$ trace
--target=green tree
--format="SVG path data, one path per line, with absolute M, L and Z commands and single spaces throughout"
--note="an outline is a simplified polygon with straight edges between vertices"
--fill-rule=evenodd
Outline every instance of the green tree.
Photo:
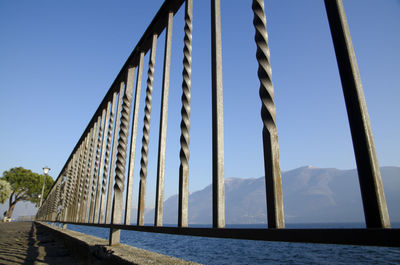
M 11 187 L 9 183 L 7 181 L 0 179 L 0 203 L 4 203 L 8 198 L 11 192 Z
M 35 173 L 30 170 L 19 167 L 10 169 L 9 171 L 4 171 L 3 175 L 0 179 L 7 181 L 11 187 L 11 194 L 9 198 L 9 208 L 4 215 L 10 219 L 16 204 L 20 201 L 29 201 L 38 204 L 40 200 L 39 196 L 41 193 L 44 179 L 45 181 L 45 188 L 44 197 L 46 197 L 54 181 L 50 176 L 42 175 Z

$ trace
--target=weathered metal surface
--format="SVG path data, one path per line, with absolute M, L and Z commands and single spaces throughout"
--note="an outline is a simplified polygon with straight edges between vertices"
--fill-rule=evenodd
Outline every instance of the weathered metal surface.
M 133 182 L 134 174 L 134 170 L 135 156 L 136 146 L 137 132 L 139 112 L 140 98 L 142 82 L 143 66 L 144 57 L 144 53 L 142 52 L 140 57 L 137 75 L 137 78 L 133 110 L 134 111 L 133 116 L 131 135 L 130 156 L 128 168 L 128 172 L 127 187 L 126 198 L 125 213 L 124 224 L 130 225 L 131 221 L 130 219 L 132 204 Z
M 117 157 L 115 173 L 114 196 L 113 204 L 112 219 L 111 223 L 116 224 L 120 224 L 122 218 L 123 197 L 125 176 L 126 162 L 126 156 L 129 133 L 129 128 L 131 107 L 133 88 L 135 69 L 135 67 L 130 67 L 127 72 L 125 92 L 123 98 L 123 102 L 120 121 L 120 126 L 118 144 L 117 151 Z M 118 243 L 120 239 L 118 231 L 110 231 L 110 236 L 109 241 L 110 245 L 114 245 Z
M 253 22 L 255 29 L 255 41 L 257 45 L 257 51 L 256 55 L 258 63 L 258 76 L 260 83 L 259 93 L 262 102 L 261 115 L 263 123 L 263 129 L 262 134 L 263 138 L 264 160 L 266 187 L 268 222 L 268 228 L 284 228 L 284 217 L 282 193 L 281 174 L 279 158 L 279 154 L 278 137 L 276 123 L 276 112 L 275 105 L 273 100 L 274 96 L 274 90 L 271 77 L 270 53 L 268 45 L 268 36 L 266 28 L 266 20 L 263 0 L 253 0 L 252 6 L 254 13 L 254 18 Z
M 146 181 L 147 174 L 148 152 L 149 139 L 150 125 L 151 112 L 152 96 L 153 88 L 154 72 L 155 58 L 156 54 L 157 40 L 158 36 L 154 34 L 152 38 L 152 47 L 150 52 L 150 56 L 148 70 L 148 74 L 144 113 L 145 113 L 143 129 L 142 145 L 141 154 L 141 167 L 140 172 L 139 193 L 138 205 L 137 224 L 142 226 L 144 223 L 145 199 Z
M 193 0 L 186 0 L 185 8 L 184 47 L 183 51 L 184 55 L 183 64 L 183 70 L 182 95 L 181 99 L 182 103 L 181 114 L 182 118 L 180 126 L 181 127 L 180 146 L 181 144 L 180 154 L 179 185 L 178 212 L 178 227 L 188 227 L 188 195 L 189 161 L 190 152 L 189 148 L 190 140 L 189 129 L 190 131 L 190 116 L 191 84 L 192 44 L 192 29 L 193 7 Z
M 212 155 L 213 179 L 212 183 L 213 193 L 213 227 L 217 228 L 221 228 L 225 227 L 225 201 L 224 178 L 224 147 L 223 104 L 223 92 L 222 69 L 222 55 L 221 32 L 220 0 L 211 0 L 211 34 L 212 80 Z
M 115 163 L 116 155 L 118 140 L 118 134 L 120 123 L 120 116 L 122 105 L 122 101 L 124 90 L 124 86 L 125 88 L 124 82 L 120 82 L 120 87 L 119 96 L 116 114 L 116 119 L 114 131 L 113 144 L 111 156 L 111 160 L 109 176 L 109 180 L 107 196 L 106 212 L 105 217 L 106 215 L 105 223 L 109 223 L 111 220 L 111 214 L 112 210 L 111 206 L 112 200 L 113 182 L 114 184 Z
M 107 183 L 108 177 L 110 152 L 112 135 L 114 126 L 114 118 L 115 114 L 114 112 L 116 103 L 117 93 L 118 92 L 114 92 L 113 94 L 110 112 L 109 116 L 108 129 L 106 144 L 105 153 L 104 165 L 103 174 L 100 203 L 99 216 L 99 223 L 103 222 L 104 220 L 104 215 L 106 204 L 106 195 Z
M 339 69 L 347 111 L 351 132 L 360 184 L 361 192 L 366 223 L 368 228 L 390 228 L 390 222 L 376 153 L 369 116 L 367 108 L 355 54 L 345 13 L 342 0 L 325 0 L 325 4 L 334 45 Z
M 166 29 L 165 47 L 164 62 L 163 77 L 162 94 L 160 116 L 159 140 L 158 151 L 157 175 L 156 190 L 155 210 L 154 223 L 155 226 L 162 226 L 163 222 L 163 214 L 164 192 L 165 159 L 167 129 L 168 104 L 170 72 L 171 50 L 172 35 L 173 19 L 173 14 L 174 13 L 170 12 L 167 17 L 168 22 Z

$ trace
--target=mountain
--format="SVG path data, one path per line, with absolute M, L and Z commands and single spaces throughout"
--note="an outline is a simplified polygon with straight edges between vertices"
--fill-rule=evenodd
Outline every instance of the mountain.
M 283 198 L 284 202 L 285 219 L 287 223 L 363 222 L 364 219 L 360 192 L 356 170 L 342 170 L 331 168 L 317 168 L 310 166 L 306 166 L 282 173 Z M 259 178 L 229 178 L 225 180 L 226 210 L 226 224 L 255 224 L 266 223 L 267 218 L 266 213 L 265 184 L 264 176 Z M 400 167 L 382 167 L 381 171 L 391 222 L 400 221 Z M 212 224 L 211 212 L 212 204 L 212 188 L 210 184 L 202 190 L 194 192 L 189 195 L 189 224 Z M 174 195 L 166 200 L 164 204 L 164 224 L 177 224 L 178 195 Z M 152 223 L 155 209 L 147 212 L 145 222 Z

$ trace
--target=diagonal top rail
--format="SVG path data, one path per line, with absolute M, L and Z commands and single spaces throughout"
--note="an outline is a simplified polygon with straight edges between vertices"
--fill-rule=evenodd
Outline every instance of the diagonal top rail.
M 168 21 L 167 19 L 170 12 L 176 13 L 179 9 L 185 0 L 166 0 L 160 8 L 156 14 L 152 21 L 131 53 L 114 80 L 109 89 L 82 134 L 67 160 L 63 168 L 61 169 L 60 174 L 57 179 L 60 177 L 61 173 L 65 171 L 74 154 L 77 150 L 84 139 L 86 134 L 88 133 L 92 125 L 95 121 L 97 117 L 102 110 L 105 104 L 107 104 L 108 100 L 112 95 L 115 92 L 119 89 L 119 82 L 122 80 L 125 73 L 130 65 L 134 65 L 137 66 L 139 62 L 140 56 L 142 52 L 146 53 L 151 47 L 152 36 L 154 33 L 158 35 L 166 28 Z M 56 181 L 51 188 L 52 190 Z

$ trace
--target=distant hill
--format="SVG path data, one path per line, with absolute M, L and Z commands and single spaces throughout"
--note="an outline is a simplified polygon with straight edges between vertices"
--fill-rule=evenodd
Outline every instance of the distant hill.
M 306 166 L 289 171 L 283 172 L 282 177 L 285 218 L 287 223 L 315 223 L 338 222 L 364 222 L 361 198 L 356 170 L 340 170 L 332 168 L 317 168 L 310 166 Z M 226 224 L 255 224 L 266 223 L 265 177 L 259 178 L 229 178 L 225 180 L 226 208 Z M 391 222 L 400 222 L 400 167 L 382 167 L 381 171 Z M 211 184 L 202 190 L 191 193 L 189 197 L 189 224 L 208 224 L 212 223 L 211 214 L 212 201 Z M 178 196 L 174 195 L 166 200 L 164 204 L 164 224 L 177 224 L 177 212 Z M 146 215 L 145 222 L 153 223 L 154 210 L 149 210 Z

